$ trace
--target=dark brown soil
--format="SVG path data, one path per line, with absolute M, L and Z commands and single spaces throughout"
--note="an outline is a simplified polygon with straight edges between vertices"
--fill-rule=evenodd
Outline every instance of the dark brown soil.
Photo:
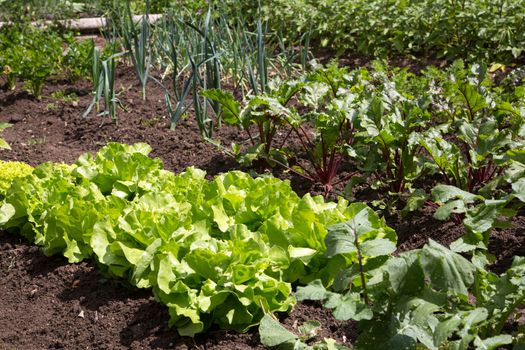
M 213 329 L 193 339 L 178 337 L 176 330 L 167 328 L 168 312 L 162 305 L 156 303 L 149 291 L 131 288 L 101 275 L 91 261 L 71 265 L 62 257 L 45 257 L 38 249 L 20 237 L 0 231 L 0 349 L 243 349 L 262 349 L 256 330 L 241 334 Z M 234 168 L 237 164 L 212 145 L 202 141 L 196 123 L 190 119 L 182 120 L 174 131 L 169 131 L 169 121 L 166 117 L 162 91 L 155 85 L 148 86 L 147 101 L 142 99 L 133 71 L 127 68 L 121 70 L 118 79 L 119 97 L 128 110 L 118 112 L 118 125 L 103 117 L 81 118 L 90 101 L 90 83 L 83 81 L 72 83 L 58 81 L 49 83 L 45 89 L 43 99 L 37 100 L 23 92 L 0 89 L 0 121 L 13 123 L 13 127 L 6 129 L 2 136 L 11 144 L 12 151 L 0 150 L 0 160 L 19 160 L 34 165 L 47 161 L 74 162 L 79 155 L 85 152 L 94 152 L 111 140 L 128 143 L 145 142 L 153 146 L 152 156 L 161 158 L 169 170 L 180 172 L 190 165 L 202 168 L 212 175 Z M 420 247 L 431 238 L 447 245 L 463 233 L 461 226 L 432 219 L 431 210 L 419 212 L 405 218 L 389 217 L 388 222 L 398 233 L 400 251 Z M 322 321 L 321 337 L 331 337 L 347 344 L 355 337 L 356 331 L 352 323 L 336 321 L 327 310 L 314 303 L 299 303 L 291 315 L 282 318 L 282 322 L 291 329 L 311 319 Z M 491 239 L 491 250 L 497 258 L 494 270 L 507 268 L 513 256 L 525 254 L 525 219 L 521 216 L 515 220 L 516 228 L 496 232 Z M 241 141 L 242 137 L 234 128 L 221 128 L 220 135 L 223 145 Z M 317 192 L 316 188 L 292 176 L 292 184 L 299 193 Z M 50 97 L 58 91 L 79 96 L 77 102 Z

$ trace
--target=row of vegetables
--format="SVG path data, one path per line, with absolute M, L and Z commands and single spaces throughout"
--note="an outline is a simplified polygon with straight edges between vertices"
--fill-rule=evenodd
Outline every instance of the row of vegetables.
M 358 192 L 356 188 L 369 188 L 382 194 L 374 207 L 405 214 L 430 206 L 434 209 L 436 219 L 463 222 L 468 235 L 452 245 L 459 252 L 486 250 L 491 229 L 507 226 L 522 208 L 525 155 L 525 71 L 517 68 L 496 84 L 495 79 L 502 66 L 465 65 L 458 61 L 446 70 L 429 67 L 420 75 L 411 74 L 405 69 L 390 69 L 377 61 L 372 69 L 349 70 L 332 65 L 320 67 L 299 79 L 270 84 L 268 92 L 237 101 L 231 94 L 222 90 L 208 90 L 202 94 L 221 106 L 219 117 L 222 122 L 236 126 L 245 135 L 246 143 L 232 145 L 228 152 L 244 166 L 282 167 L 309 181 L 323 185 L 325 195 L 336 194 L 352 199 Z M 355 170 L 349 174 L 341 171 L 343 167 Z
M 220 106 L 219 121 L 238 127 L 247 141 L 245 145 L 232 145 L 231 151 L 242 165 L 251 165 L 257 161 L 265 161 L 271 166 L 276 164 L 284 166 L 309 180 L 322 184 L 329 191 L 333 188 L 342 162 L 350 160 L 365 178 L 375 177 L 374 188 L 384 187 L 391 192 L 400 194 L 411 190 L 416 180 L 437 175 L 439 181 L 473 193 L 486 192 L 488 184 L 499 177 L 525 144 L 525 71 L 517 68 L 496 85 L 495 80 L 498 70 L 505 70 L 504 66 L 496 65 L 489 67 L 477 64 L 465 67 L 463 61 L 457 61 L 447 69 L 428 68 L 419 76 L 404 69 L 390 68 L 377 60 L 371 69 L 350 70 L 333 65 L 321 66 L 297 79 L 282 81 L 274 79 L 264 93 L 249 95 L 240 101 L 227 91 L 216 89 L 204 91 L 202 95 Z
M 525 259 L 517 257 L 509 270 L 500 276 L 431 240 L 424 248 L 395 255 L 397 234 L 365 203 L 350 203 L 342 198 L 337 202 L 327 202 L 320 196 L 298 196 L 287 182 L 268 176 L 254 178 L 244 172 L 232 171 L 207 180 L 204 172 L 192 167 L 177 175 L 165 170 L 160 160 L 148 158 L 150 147 L 144 144 L 126 145 L 110 143 L 94 156 L 85 153 L 74 165 L 45 163 L 33 169 L 23 163 L 5 162 L 0 164 L 3 179 L 0 185 L 0 225 L 5 230 L 19 233 L 43 248 L 45 254 L 63 254 L 72 264 L 89 258 L 95 260 L 102 271 L 140 288 L 151 288 L 157 300 L 168 307 L 171 325 L 182 335 L 192 336 L 217 323 L 222 328 L 244 331 L 262 321 L 260 332 L 263 343 L 270 346 L 309 348 L 303 339 L 283 330 L 269 315 L 278 312 L 290 312 L 297 299 L 322 300 L 338 319 L 358 321 L 362 331 L 354 347 L 363 349 L 410 348 L 419 343 L 430 349 L 444 348 L 466 349 L 471 346 L 490 349 L 513 343 L 518 350 L 525 345 L 524 332 L 514 321 L 517 309 L 525 301 Z M 314 345 L 317 349 L 343 348 L 328 341 Z M 512 195 L 523 200 L 523 190 Z

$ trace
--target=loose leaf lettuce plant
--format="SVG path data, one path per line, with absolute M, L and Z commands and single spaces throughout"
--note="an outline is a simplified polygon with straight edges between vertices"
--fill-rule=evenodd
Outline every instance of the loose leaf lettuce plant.
M 297 281 L 305 283 L 317 278 L 330 282 L 339 266 L 324 258 L 326 227 L 345 220 L 353 214 L 347 202 L 327 203 L 320 197 L 298 197 L 286 182 L 270 177 L 253 178 L 243 172 L 231 172 L 218 176 L 212 181 L 206 181 L 204 172 L 191 168 L 179 175 L 163 170 L 161 161 L 147 156 L 151 149 L 143 143 L 130 146 L 112 143 L 101 149 L 96 156 L 82 155 L 73 166 L 48 163 L 39 166 L 28 176 L 15 179 L 7 190 L 0 211 L 1 225 L 5 229 L 18 232 L 42 247 L 47 255 L 62 253 L 71 263 L 94 257 L 109 275 L 126 279 L 131 284 L 140 288 L 151 288 L 158 300 L 169 307 L 170 324 L 176 326 L 180 334 L 191 336 L 205 330 L 213 323 L 225 328 L 243 331 L 259 322 L 265 312 L 287 312 L 295 303 L 290 283 Z
M 22 162 L 16 162 L 10 161 L 8 162 L 0 160 L 0 199 L 4 199 L 5 193 L 9 188 L 14 180 L 25 176 L 31 174 L 33 168 L 27 164 Z

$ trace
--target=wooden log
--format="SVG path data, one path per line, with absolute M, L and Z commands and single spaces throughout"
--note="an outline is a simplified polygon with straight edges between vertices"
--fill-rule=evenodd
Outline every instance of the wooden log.
M 97 32 L 101 28 L 105 27 L 107 22 L 106 18 L 102 17 L 96 17 L 92 18 L 85 18 L 66 20 L 61 20 L 57 22 L 67 28 L 77 31 L 81 33 L 90 33 Z M 159 20 L 163 16 L 160 14 L 152 14 L 148 16 L 150 23 L 154 23 Z M 42 22 L 32 22 L 32 25 L 39 27 L 46 26 L 50 25 L 54 23 L 53 21 L 46 21 Z M 134 15 L 133 18 L 134 22 L 140 22 L 144 16 L 140 15 Z M 6 24 L 5 22 L 0 22 L 0 28 Z

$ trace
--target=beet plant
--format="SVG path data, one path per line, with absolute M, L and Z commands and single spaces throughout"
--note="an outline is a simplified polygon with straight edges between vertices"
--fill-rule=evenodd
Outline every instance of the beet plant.
M 256 160 L 268 166 L 278 164 L 312 182 L 322 184 L 326 195 L 331 192 L 334 185 L 343 180 L 337 180 L 340 166 L 347 155 L 352 154 L 351 146 L 356 130 L 355 121 L 356 115 L 351 108 L 357 94 L 351 92 L 351 81 L 347 70 L 331 65 L 325 68 L 318 68 L 299 81 L 275 81 L 269 85 L 269 92 L 255 96 L 248 96 L 243 107 L 231 94 L 218 90 L 205 91 L 203 95 L 219 102 L 222 106 L 221 117 L 224 122 L 236 126 L 246 133 L 250 146 L 243 149 L 238 145 L 233 145 L 232 152 L 242 164 L 249 165 Z M 291 150 L 289 139 L 296 137 L 298 147 Z
M 450 78 L 442 86 L 441 104 L 434 112 L 444 117 L 444 123 L 437 125 L 421 136 L 420 142 L 429 154 L 446 184 L 455 186 L 469 192 L 490 191 L 490 187 L 498 186 L 492 182 L 500 182 L 500 176 L 508 165 L 507 150 L 523 148 L 525 141 L 523 131 L 524 119 L 522 102 L 515 95 L 518 91 L 514 89 L 507 94 L 493 87 L 485 66 L 473 65 L 470 72 L 453 66 Z
M 429 85 L 428 79 L 417 77 L 404 70 L 391 70 L 376 62 L 374 71 L 365 80 L 360 82 L 365 88 L 361 93 L 359 105 L 360 135 L 363 139 L 360 154 L 360 166 L 365 174 L 374 174 L 379 183 L 374 186 L 386 188 L 395 197 L 403 194 L 407 189 L 411 189 L 412 182 L 418 178 L 428 173 L 427 161 L 421 151 L 422 147 L 418 144 L 418 135 L 429 128 L 431 116 L 429 109 L 432 102 L 432 96 L 428 93 Z
M 255 161 L 264 162 L 267 167 L 272 160 L 276 160 L 286 164 L 287 162 L 282 146 L 291 133 L 287 132 L 284 141 L 279 142 L 275 139 L 277 134 L 282 131 L 289 124 L 294 122 L 290 121 L 297 118 L 294 108 L 288 106 L 293 97 L 303 88 L 304 83 L 292 81 L 283 84 L 266 94 L 249 96 L 243 108 L 231 93 L 216 89 L 207 90 L 200 94 L 219 103 L 221 107 L 220 118 L 224 123 L 237 126 L 248 137 L 249 146 L 243 150 L 236 144 L 232 145 L 231 152 L 241 164 L 249 166 Z

